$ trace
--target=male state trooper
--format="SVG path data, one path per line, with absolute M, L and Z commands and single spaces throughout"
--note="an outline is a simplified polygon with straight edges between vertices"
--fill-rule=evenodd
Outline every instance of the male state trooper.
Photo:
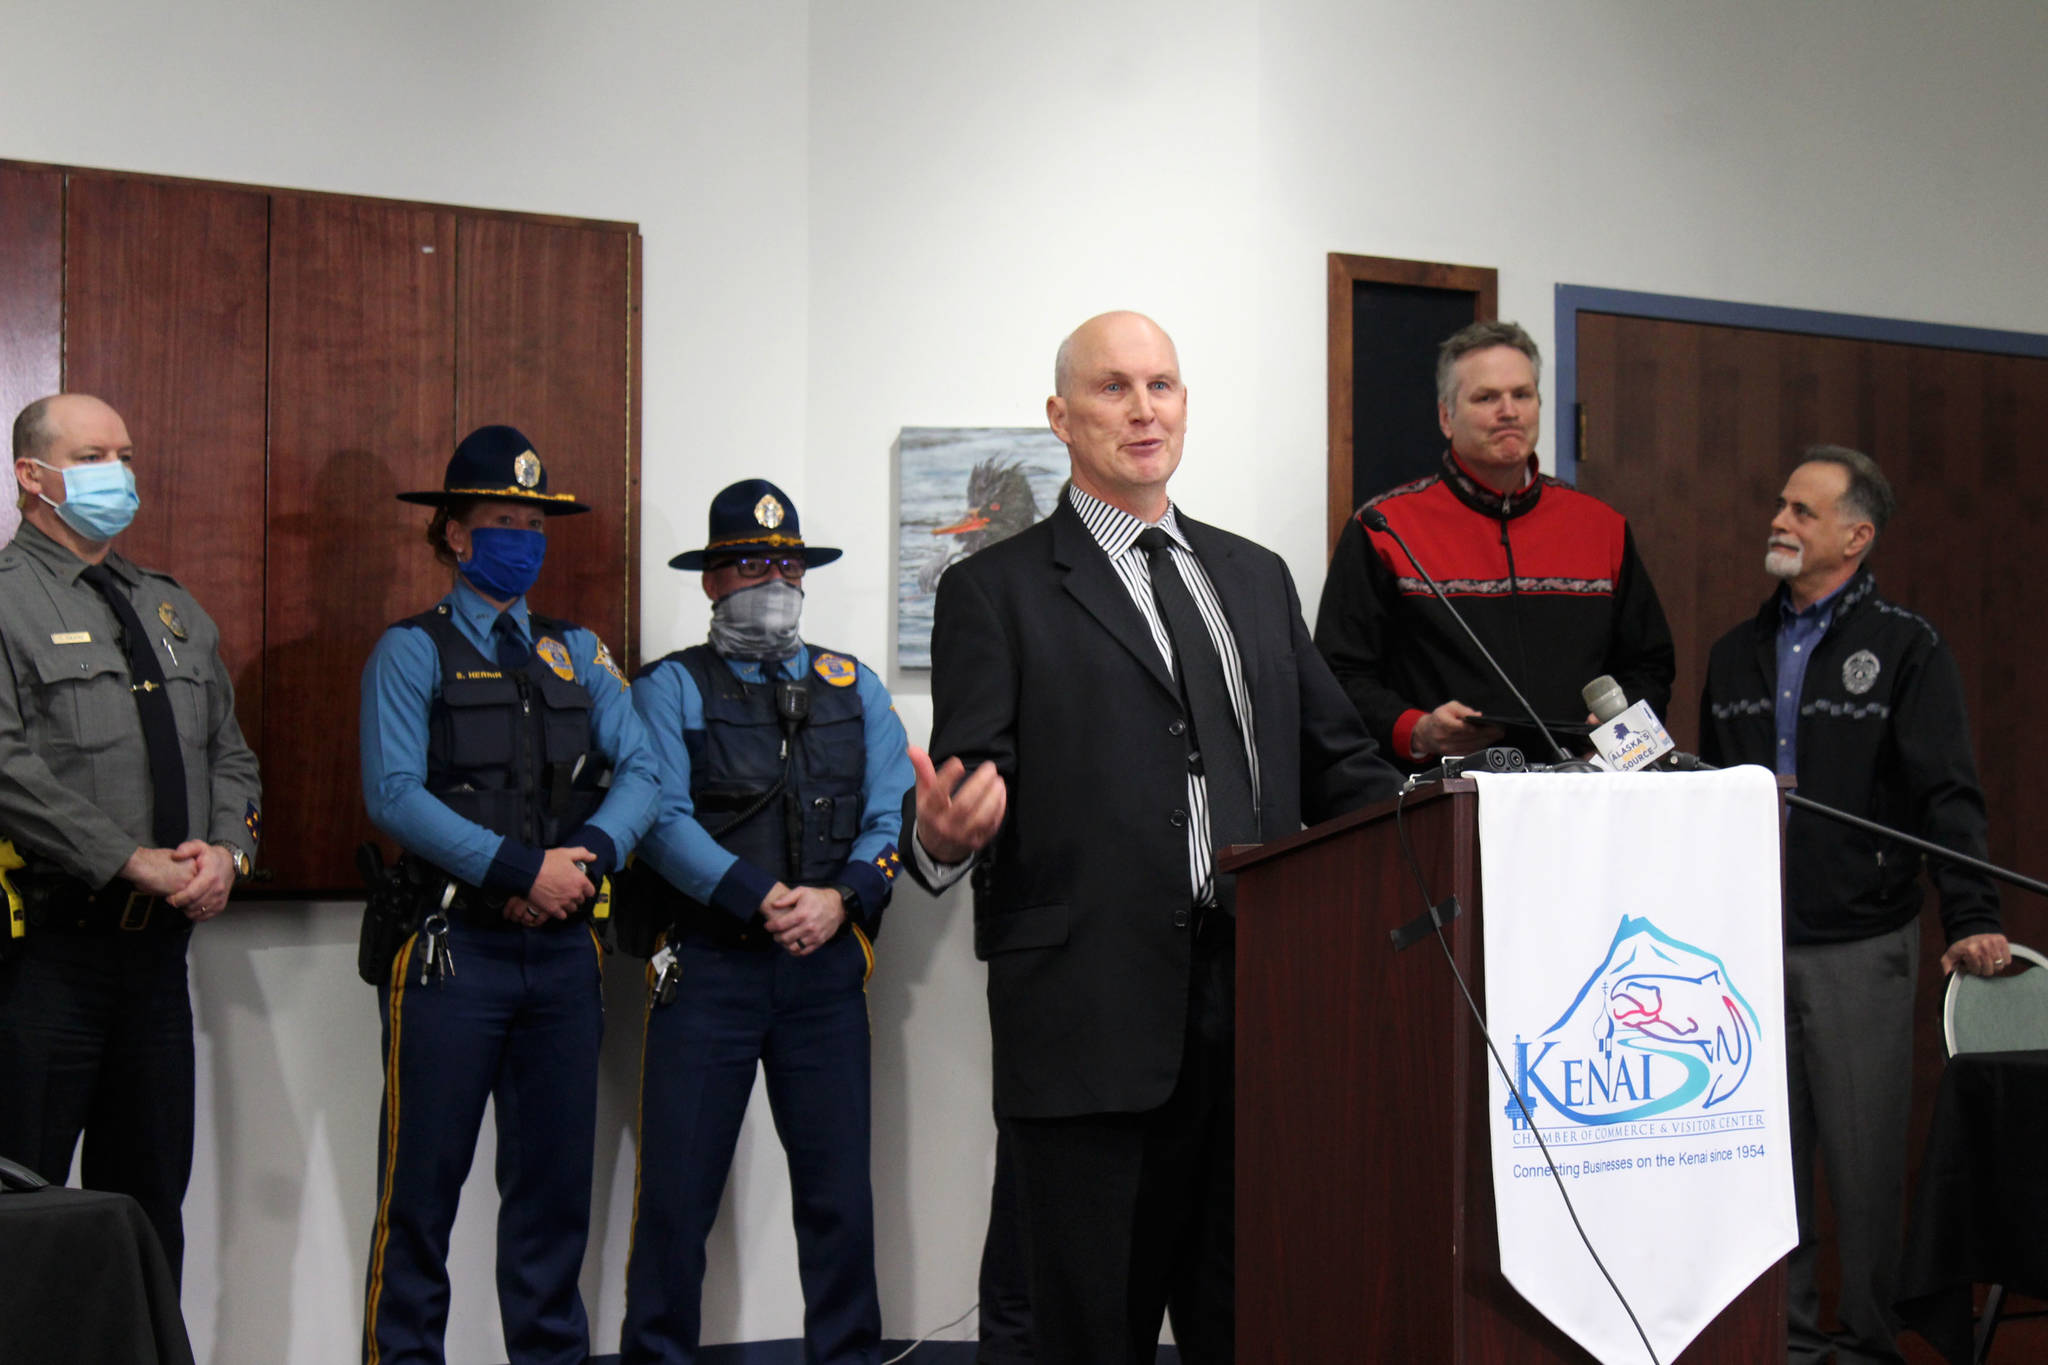
M 662 767 L 661 809 L 639 852 L 668 930 L 645 1033 L 638 1182 L 621 1361 L 682 1362 L 696 1358 L 706 1247 L 759 1063 L 790 1170 L 805 1313 L 805 1360 L 816 1365 L 873 1365 L 880 1337 L 869 1166 L 869 1035 L 864 983 L 874 964 L 872 941 L 891 893 L 903 796 L 912 783 L 905 731 L 879 678 L 847 654 L 804 643 L 799 634 L 805 571 L 840 558 L 841 550 L 804 544 L 794 503 L 769 481 L 749 478 L 720 491 L 710 508 L 708 545 L 673 558 L 671 567 L 698 571 L 713 606 L 709 642 L 664 657 L 636 679 L 632 692 Z
M 183 1269 L 182 1205 L 193 1158 L 194 1050 L 185 955 L 193 925 L 219 915 L 255 852 L 260 825 L 258 765 L 235 719 L 233 691 L 213 621 L 171 576 L 135 566 L 111 547 L 139 508 L 130 436 L 121 417 L 99 398 L 67 393 L 32 402 L 14 421 L 12 456 L 25 519 L 0 562 L 0 825 L 0 861 L 10 888 L 9 930 L 0 951 L 0 1153 L 57 1182 L 65 1179 L 83 1131 L 83 1184 L 136 1197 L 156 1230 L 174 1274 Z

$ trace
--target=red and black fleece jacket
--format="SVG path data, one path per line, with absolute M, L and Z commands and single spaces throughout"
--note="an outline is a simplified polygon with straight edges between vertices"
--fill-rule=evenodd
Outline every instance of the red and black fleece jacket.
M 1587 714 L 1579 689 L 1600 674 L 1612 674 L 1631 701 L 1647 699 L 1661 717 L 1668 706 L 1675 672 L 1674 642 L 1654 587 L 1637 553 L 1626 520 L 1609 505 L 1550 476 L 1538 475 L 1521 490 L 1504 495 L 1485 487 L 1447 450 L 1440 473 L 1383 493 L 1364 504 L 1383 513 L 1544 719 L 1577 719 Z M 1389 534 L 1368 532 L 1354 513 L 1340 536 L 1321 597 L 1314 639 L 1374 737 L 1395 762 L 1409 762 L 1412 729 L 1425 713 L 1454 698 L 1491 715 L 1520 715 L 1519 708 Z

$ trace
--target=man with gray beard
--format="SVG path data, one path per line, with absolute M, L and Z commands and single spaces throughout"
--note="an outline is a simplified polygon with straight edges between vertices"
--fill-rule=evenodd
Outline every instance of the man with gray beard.
M 1813 800 L 1979 858 L 1986 856 L 1986 821 L 1956 661 L 1931 625 L 1880 597 L 1865 561 L 1896 505 L 1890 485 L 1869 456 L 1839 446 L 1815 446 L 1806 451 L 1778 497 L 1763 567 L 1781 582 L 1753 619 L 1728 632 L 1711 650 L 1701 708 L 1701 753 L 1710 763 L 1770 765 Z M 1789 1261 L 1789 1360 L 1898 1361 L 1895 1312 L 1918 954 L 1921 854 L 1807 811 L 1794 810 L 1788 823 L 1785 865 L 1785 997 L 1791 1140 L 1800 1242 Z M 1940 969 L 1992 975 L 2010 963 L 1995 887 L 1981 874 L 1936 858 L 1928 863 L 1948 943 Z M 1819 1324 L 1812 1173 L 1818 1153 L 1837 1220 L 1841 1273 L 1840 1330 L 1831 1337 Z

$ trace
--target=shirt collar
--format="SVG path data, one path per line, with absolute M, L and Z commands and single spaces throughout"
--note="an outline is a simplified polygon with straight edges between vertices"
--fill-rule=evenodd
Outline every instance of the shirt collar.
M 32 522 L 24 519 L 19 525 L 12 544 L 18 545 L 25 554 L 68 583 L 75 583 L 82 572 L 91 566 L 66 546 L 43 531 Z M 110 549 L 102 562 L 117 577 L 131 586 L 140 581 L 139 575 L 132 564 Z
M 466 624 L 478 639 L 489 639 L 500 611 L 458 575 L 456 585 L 444 600 L 459 619 Z M 511 604 L 503 614 L 510 616 L 521 638 L 530 644 L 532 635 L 527 605 L 523 596 Z
M 719 656 L 738 678 L 746 682 L 763 682 L 772 677 L 768 665 L 773 664 L 781 675 L 793 680 L 802 678 L 809 666 L 808 646 L 800 642 L 796 652 L 784 659 L 773 661 L 729 658 L 723 655 Z
M 1069 503 L 1080 517 L 1091 536 L 1113 561 L 1130 550 L 1140 534 L 1151 524 L 1090 494 L 1070 482 L 1067 489 Z M 1180 547 L 1192 552 L 1192 547 L 1179 526 L 1175 507 L 1169 499 L 1167 510 L 1157 524 Z
M 1785 622 L 1798 624 L 1825 623 L 1846 591 L 1856 580 L 1854 574 L 1835 589 L 1802 610 L 1793 608 L 1788 586 L 1781 586 L 1779 593 L 1780 619 Z
M 1539 458 L 1532 452 L 1525 463 L 1524 482 L 1521 487 L 1507 494 L 1497 492 L 1471 472 L 1453 450 L 1446 447 L 1441 467 L 1446 482 L 1458 499 L 1469 507 L 1486 515 L 1505 519 L 1523 515 L 1537 504 L 1544 487 Z

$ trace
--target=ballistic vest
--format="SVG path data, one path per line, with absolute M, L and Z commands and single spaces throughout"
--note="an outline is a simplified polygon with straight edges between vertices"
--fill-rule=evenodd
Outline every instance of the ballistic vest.
M 591 746 L 590 694 L 575 678 L 566 646 L 567 625 L 535 614 L 529 615 L 536 646 L 522 671 L 508 672 L 464 638 L 445 604 L 400 623 L 426 632 L 437 648 L 442 686 L 431 707 L 425 789 L 461 816 L 498 834 L 543 849 L 557 847 L 563 837 L 581 827 L 602 804 L 609 761 Z
M 689 672 L 703 702 L 704 729 L 683 734 L 691 763 L 691 793 L 698 821 L 725 848 L 790 885 L 830 883 L 843 866 L 859 833 L 864 806 L 865 740 L 863 708 L 856 683 L 857 665 L 850 655 L 811 646 L 812 667 L 800 682 L 809 694 L 809 715 L 794 731 L 788 750 L 776 702 L 779 681 L 743 682 L 707 643 L 669 655 Z M 790 867 L 791 832 L 796 833 L 797 867 Z M 787 783 L 780 794 L 763 801 L 779 782 Z

